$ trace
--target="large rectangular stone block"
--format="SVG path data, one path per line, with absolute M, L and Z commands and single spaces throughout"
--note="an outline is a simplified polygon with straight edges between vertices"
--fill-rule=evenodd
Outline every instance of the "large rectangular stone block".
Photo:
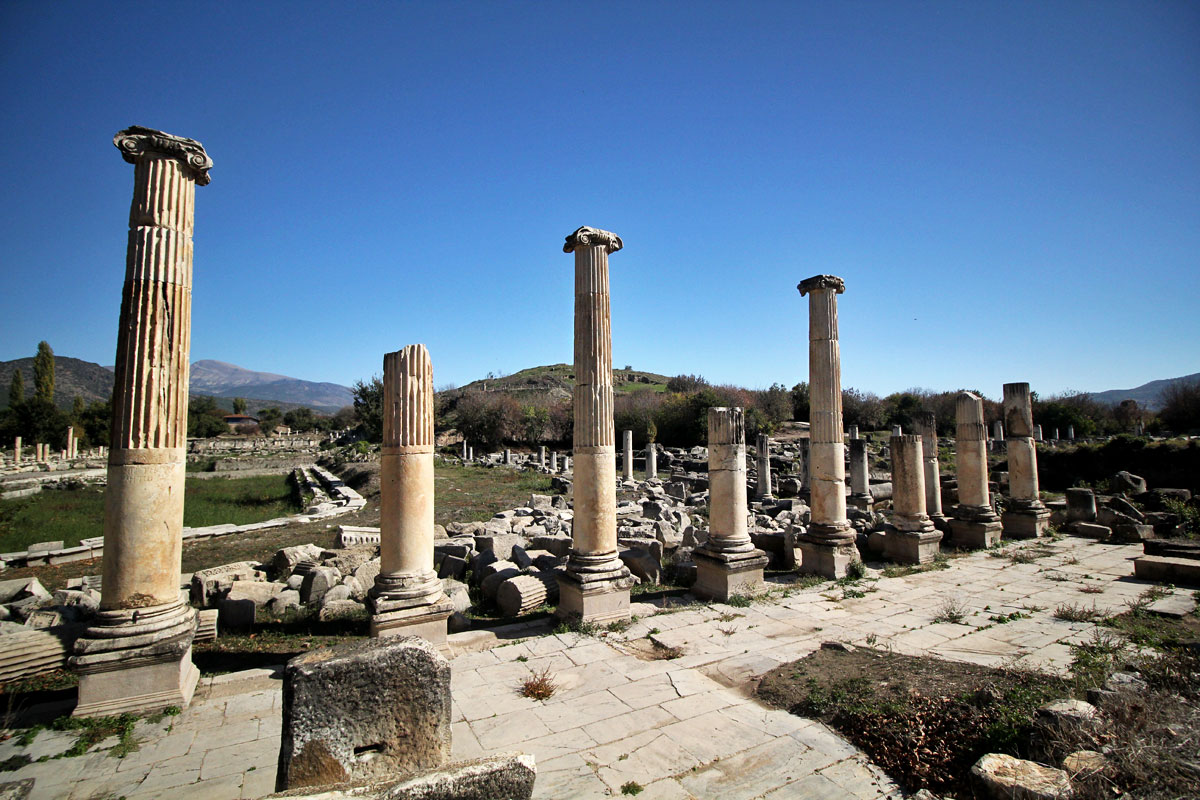
M 413 637 L 384 637 L 338 648 L 322 648 L 294 658 L 288 664 L 284 675 L 283 726 L 277 776 L 277 790 L 349 782 L 365 782 L 398 777 L 441 766 L 448 760 L 451 748 L 450 721 L 450 665 L 429 642 Z

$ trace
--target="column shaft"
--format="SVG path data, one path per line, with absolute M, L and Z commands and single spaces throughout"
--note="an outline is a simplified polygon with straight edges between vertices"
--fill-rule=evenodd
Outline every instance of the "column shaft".
M 623 433 L 623 478 L 628 480 L 633 478 L 633 430 L 625 430 Z
M 979 508 L 990 508 L 991 504 L 988 487 L 988 477 L 986 447 L 987 435 L 981 398 L 969 392 L 962 392 L 956 398 L 956 472 L 959 505 Z
M 931 518 L 944 519 L 942 506 L 937 428 L 935 415 L 931 412 L 924 412 L 918 415 L 918 430 L 922 440 L 924 487 L 926 502 L 926 512 Z

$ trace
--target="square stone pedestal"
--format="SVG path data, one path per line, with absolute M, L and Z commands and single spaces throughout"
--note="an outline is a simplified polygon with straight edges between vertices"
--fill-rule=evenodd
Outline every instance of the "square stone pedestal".
M 873 508 L 873 498 L 868 494 L 850 494 L 847 499 L 847 504 L 864 512 L 871 512 Z
M 696 581 L 691 589 L 692 594 L 700 599 L 724 602 L 734 595 L 753 595 L 762 592 L 764 585 L 764 570 L 769 560 L 768 556 L 761 551 L 756 550 L 753 556 L 737 560 L 727 561 L 711 557 L 699 552 L 693 552 L 693 559 L 697 569 Z
M 130 657 L 127 661 L 115 660 L 100 667 L 93 665 L 79 668 L 78 703 L 71 715 L 78 717 L 100 717 L 129 713 L 140 714 L 160 712 L 169 707 L 187 708 L 192 698 L 200 673 L 191 660 L 191 647 L 189 643 L 181 656 L 177 654 L 168 659 Z
M 1043 508 L 1033 509 L 1012 509 L 1006 510 L 1001 514 L 1003 535 L 1007 538 L 1014 539 L 1029 539 L 1044 536 L 1049 526 L 1050 514 L 1049 509 Z
M 884 547 L 886 556 L 889 560 L 902 564 L 916 565 L 930 563 L 934 560 L 940 551 L 940 543 L 942 539 L 942 533 L 936 530 L 928 531 L 903 531 L 889 525 L 886 529 Z
M 952 547 L 964 549 L 987 549 L 998 545 L 1001 539 L 1002 527 L 1001 522 L 997 519 L 993 521 L 982 521 L 951 518 L 949 522 L 949 532 L 946 543 Z
M 559 590 L 559 600 L 556 616 L 561 619 L 578 619 L 583 622 L 601 624 L 630 619 L 630 594 L 629 583 L 623 580 L 613 581 L 603 581 L 590 585 L 581 584 L 567 576 L 565 572 L 560 570 L 557 574 Z
M 839 579 L 847 576 L 850 563 L 861 561 L 857 548 L 853 542 L 842 544 L 833 544 L 802 538 L 796 543 L 801 553 L 801 560 L 798 571 L 804 574 L 814 574 L 831 579 Z
M 416 636 L 424 639 L 443 652 L 448 647 L 447 638 L 448 618 L 454 611 L 453 605 L 448 599 L 444 598 L 437 603 L 409 608 L 382 612 L 373 614 L 370 619 L 369 632 L 371 637 L 378 638 L 393 636 Z

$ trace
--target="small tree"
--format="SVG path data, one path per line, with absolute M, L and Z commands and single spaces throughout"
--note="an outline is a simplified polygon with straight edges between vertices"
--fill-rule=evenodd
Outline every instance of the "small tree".
M 34 395 L 37 399 L 53 404 L 55 384 L 55 364 L 53 351 L 45 340 L 38 343 L 38 348 L 33 363 L 34 387 Z
M 1167 387 L 1162 393 L 1163 407 L 1159 414 L 1161 420 L 1172 432 L 1185 433 L 1200 428 L 1200 379 L 1188 382 L 1178 382 Z
M 792 415 L 792 419 L 798 421 L 808 421 L 810 414 L 810 394 L 809 387 L 807 382 L 799 382 L 791 389 Z
M 270 437 L 274 432 L 275 428 L 282 422 L 283 415 L 277 407 L 271 407 L 260 409 L 258 413 L 259 427 L 263 434 Z M 380 441 L 383 436 L 380 435 Z
M 241 415 L 245 415 L 247 408 L 247 402 L 245 398 L 239 397 L 234 397 L 232 403 L 232 409 L 234 414 Z
M 85 407 L 84 400 L 80 395 L 76 394 L 73 399 L 72 407 L 70 417 L 73 422 L 78 422 L 81 420 Z
M 354 409 L 360 431 L 366 440 L 372 442 L 381 442 L 383 427 L 383 386 L 380 376 L 375 376 L 368 382 L 358 381 L 352 388 Z M 265 431 L 268 430 L 260 417 L 260 423 Z
M 10 383 L 9 396 L 9 406 L 14 407 L 25 401 L 24 377 L 19 369 L 15 369 Z

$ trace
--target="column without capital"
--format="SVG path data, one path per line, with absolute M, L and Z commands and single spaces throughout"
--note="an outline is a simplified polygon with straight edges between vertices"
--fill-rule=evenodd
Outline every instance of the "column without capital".
M 836 275 L 817 275 L 798 284 L 800 293 L 809 297 L 810 452 L 808 469 L 811 480 L 811 524 L 799 542 L 803 557 L 800 568 L 802 572 L 819 574 L 829 578 L 844 578 L 851 563 L 860 560 L 855 541 L 856 535 L 846 516 L 845 470 L 840 375 L 840 356 L 837 317 L 837 295 L 845 291 L 844 281 Z
M 14 445 L 14 461 L 15 465 L 20 465 L 22 456 L 22 437 L 16 435 Z
M 80 675 L 76 716 L 103 716 L 127 712 L 145 712 L 189 704 L 199 673 L 191 661 L 191 646 L 198 619 L 179 586 L 184 498 L 195 185 L 206 185 L 212 163 L 198 141 L 133 126 L 116 134 L 114 144 L 135 170 L 115 367 L 104 527 L 103 592 L 99 611 L 75 643 L 70 665 Z
M 768 562 L 766 554 L 754 548 L 748 530 L 746 453 L 743 408 L 715 408 L 708 409 L 709 506 L 710 532 L 707 541 L 692 553 L 698 573 L 691 592 L 698 598 L 724 601 L 733 595 L 755 594 L 763 587 L 763 571 Z
M 629 589 L 634 580 L 618 555 L 616 523 L 616 477 L 608 256 L 622 247 L 620 238 L 609 232 L 582 226 L 566 238 L 564 252 L 574 254 L 575 272 L 574 369 L 576 384 L 574 390 L 573 459 L 567 459 L 566 470 L 575 469 L 572 490 L 574 498 L 573 545 L 567 564 L 558 570 L 560 599 L 557 614 L 561 617 L 577 617 L 589 622 L 605 622 L 629 618 Z
M 623 433 L 623 479 L 628 480 L 632 480 L 634 475 L 633 454 L 633 430 L 625 430 Z
M 862 511 L 871 511 L 873 507 L 873 501 L 869 486 L 869 468 L 867 440 L 859 438 L 851 438 L 849 445 L 850 487 L 851 493 L 847 502 Z
M 941 532 L 937 531 L 926 510 L 925 470 L 921 435 L 893 435 L 890 442 L 893 490 L 893 514 L 885 536 L 885 550 L 889 558 L 902 563 L 915 564 L 932 562 L 940 550 Z
M 948 543 L 960 548 L 984 549 L 996 545 L 1001 539 L 1001 522 L 992 508 L 988 485 L 987 446 L 991 441 L 987 437 L 982 398 L 970 392 L 960 392 L 956 398 L 956 477 L 958 489 L 958 504 L 951 509 Z
M 943 512 L 940 477 L 939 450 L 936 422 L 936 418 L 933 412 L 919 412 L 916 421 L 922 444 L 924 480 L 927 514 L 941 532 L 948 530 L 948 520 Z
M 416 344 L 383 356 L 383 439 L 380 476 L 380 570 L 368 598 L 371 636 L 418 635 L 440 648 L 446 646 L 447 620 L 454 608 L 444 593 L 434 568 L 434 411 L 432 363 L 424 345 Z
M 1050 511 L 1041 503 L 1038 482 L 1036 449 L 1032 437 L 1033 429 L 1031 395 L 1028 383 L 1012 383 L 1003 385 L 1003 403 L 1008 463 L 1010 497 L 1006 503 L 1002 518 L 1004 535 L 1013 538 L 1035 538 L 1044 534 L 1049 524 Z
M 756 448 L 758 460 L 758 471 L 757 496 L 761 498 L 772 496 L 772 482 L 770 458 L 770 443 L 769 436 L 765 434 L 758 434 Z
M 657 478 L 657 454 L 656 445 L 654 441 L 647 442 L 646 455 L 646 480 L 652 480 Z

